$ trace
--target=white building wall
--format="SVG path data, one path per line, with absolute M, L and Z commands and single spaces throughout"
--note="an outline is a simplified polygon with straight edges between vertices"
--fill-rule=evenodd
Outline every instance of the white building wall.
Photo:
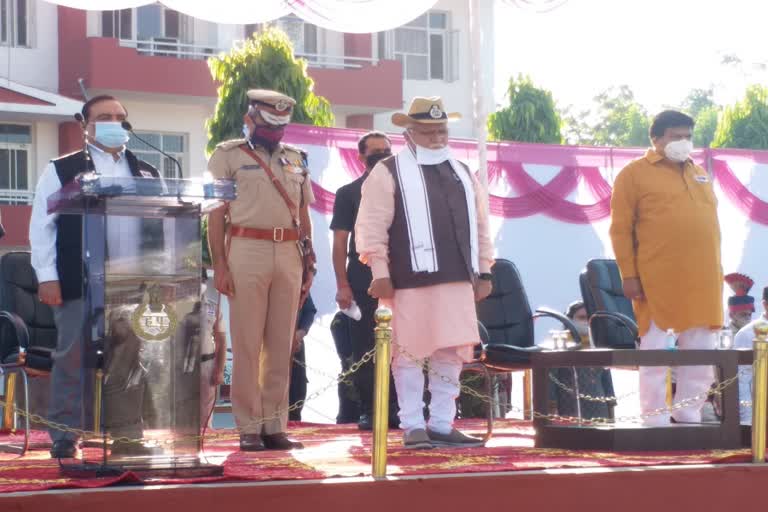
M 33 148 L 31 152 L 29 175 L 28 182 L 32 190 L 35 187 L 43 170 L 49 161 L 59 156 L 59 123 L 56 121 L 40 121 L 33 124 L 32 134 Z
M 57 5 L 41 0 L 31 0 L 30 5 L 30 18 L 31 22 L 29 26 L 30 48 L 0 47 L 0 77 L 19 83 L 51 92 L 58 92 L 58 28 Z
M 462 114 L 462 119 L 450 125 L 452 137 L 474 138 L 473 119 L 473 77 L 469 8 L 467 0 L 439 0 L 432 10 L 450 12 L 449 30 L 458 30 L 458 80 L 453 82 L 442 80 L 404 80 L 403 85 L 404 109 L 408 106 L 413 96 L 441 96 L 448 112 L 458 112 Z M 487 108 L 492 108 L 494 104 L 493 93 L 494 76 L 493 71 L 493 2 L 482 2 L 480 13 L 483 39 L 490 44 L 483 45 L 481 53 L 482 57 L 483 83 L 482 89 L 486 99 Z M 374 125 L 376 129 L 399 132 L 401 129 L 391 124 L 391 111 L 374 115 Z
M 186 143 L 183 169 L 185 178 L 201 178 L 207 166 L 205 151 L 208 139 L 204 121 L 213 114 L 214 104 L 214 99 L 208 104 L 175 104 L 168 102 L 142 101 L 125 98 L 122 102 L 129 112 L 129 120 L 137 132 L 152 132 L 186 134 Z
M 333 56 L 345 56 L 344 39 L 344 33 L 318 28 L 318 36 L 319 42 L 318 53 Z

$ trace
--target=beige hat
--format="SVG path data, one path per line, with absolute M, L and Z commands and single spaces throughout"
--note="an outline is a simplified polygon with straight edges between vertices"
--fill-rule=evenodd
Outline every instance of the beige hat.
M 264 89 L 252 89 L 247 91 L 247 96 L 250 101 L 264 104 L 273 108 L 279 112 L 283 112 L 291 110 L 296 103 L 294 99 L 282 93 L 276 91 Z
M 417 97 L 413 98 L 407 114 L 401 113 L 396 113 L 392 115 L 392 123 L 397 126 L 404 127 L 412 123 L 420 123 L 431 124 L 459 120 L 462 114 L 456 113 L 446 113 L 441 98 L 437 96 L 431 97 Z

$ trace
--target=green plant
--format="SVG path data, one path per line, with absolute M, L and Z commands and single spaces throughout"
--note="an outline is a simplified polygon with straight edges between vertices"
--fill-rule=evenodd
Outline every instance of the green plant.
M 535 86 L 530 77 L 521 75 L 516 78 L 510 78 L 507 94 L 509 101 L 509 105 L 491 114 L 488 119 L 488 131 L 490 140 L 510 140 L 522 142 L 560 144 L 562 140 L 561 127 L 561 119 L 550 91 Z
M 714 136 L 712 147 L 722 147 L 752 149 L 768 149 L 768 88 L 758 85 L 753 85 L 747 88 L 744 98 L 735 104 L 725 108 Z
M 294 57 L 292 44 L 286 34 L 277 28 L 272 27 L 254 35 L 239 48 L 235 48 L 208 61 L 214 81 L 218 84 L 218 99 L 213 117 L 207 121 L 209 139 L 207 149 L 211 153 L 216 145 L 223 140 L 240 137 L 243 123 L 242 118 L 247 109 L 248 102 L 246 94 L 248 89 L 260 88 L 277 90 L 295 99 L 296 103 L 291 122 L 319 126 L 333 126 L 334 119 L 329 102 L 324 98 L 313 93 L 314 81 L 307 75 L 307 61 Z

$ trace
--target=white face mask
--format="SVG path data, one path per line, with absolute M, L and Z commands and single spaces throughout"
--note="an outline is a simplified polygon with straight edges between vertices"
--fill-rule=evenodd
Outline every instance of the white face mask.
M 588 336 L 589 334 L 589 326 L 588 322 L 582 321 L 578 321 L 574 320 L 574 324 L 580 336 Z
M 416 145 L 416 159 L 418 164 L 423 165 L 436 165 L 451 159 L 450 149 L 447 145 L 438 149 L 431 149 Z
M 685 139 L 682 140 L 674 141 L 667 144 L 663 150 L 666 157 L 675 162 L 685 162 L 689 157 L 693 150 L 693 145 L 692 141 Z

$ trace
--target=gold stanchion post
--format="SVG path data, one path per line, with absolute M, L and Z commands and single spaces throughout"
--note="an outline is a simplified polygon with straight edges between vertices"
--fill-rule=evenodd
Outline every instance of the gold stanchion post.
M 392 314 L 391 310 L 384 307 L 379 307 L 375 314 L 376 325 L 375 332 L 376 349 L 375 356 L 375 382 L 374 413 L 373 442 L 372 473 L 374 478 L 382 478 L 386 476 L 387 452 L 388 417 L 390 370 L 390 356 L 392 332 L 391 326 Z
M 15 416 L 15 392 L 17 375 L 14 373 L 10 373 L 6 375 L 5 386 L 5 402 L 2 426 L 3 430 L 15 431 L 15 424 L 14 420 Z
M 768 402 L 768 322 L 760 322 L 755 327 L 753 369 L 753 385 L 752 408 L 753 412 L 752 423 L 752 445 L 753 463 L 764 463 L 766 451 L 766 425 Z
M 101 433 L 102 396 L 103 370 L 101 369 L 97 369 L 95 374 L 94 393 L 94 398 L 93 431 L 97 433 Z
M 532 419 L 532 372 L 529 368 L 523 371 L 523 419 L 528 420 Z

